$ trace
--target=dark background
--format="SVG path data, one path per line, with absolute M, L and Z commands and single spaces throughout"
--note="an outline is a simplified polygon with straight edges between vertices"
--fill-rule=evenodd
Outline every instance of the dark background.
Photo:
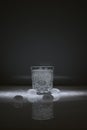
M 79 3 L 75 3 L 54 2 L 40 2 L 12 1 L 8 1 L 0 4 L 1 10 L 1 15 L 0 30 L 1 34 L 0 49 L 0 83 L 1 85 L 16 84 L 28 84 L 32 83 L 30 78 L 31 74 L 30 67 L 33 65 L 54 65 L 55 69 L 54 74 L 54 83 L 57 84 L 61 84 L 68 85 L 66 84 L 77 85 L 87 85 L 87 30 L 87 8 L 83 6 L 80 6 Z

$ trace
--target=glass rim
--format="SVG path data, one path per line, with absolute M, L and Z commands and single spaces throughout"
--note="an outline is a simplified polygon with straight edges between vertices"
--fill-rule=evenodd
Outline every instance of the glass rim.
M 54 66 L 44 66 L 40 65 L 42 66 L 31 66 L 31 70 L 39 70 L 39 69 L 43 70 L 47 69 L 48 70 L 53 70 L 54 68 Z

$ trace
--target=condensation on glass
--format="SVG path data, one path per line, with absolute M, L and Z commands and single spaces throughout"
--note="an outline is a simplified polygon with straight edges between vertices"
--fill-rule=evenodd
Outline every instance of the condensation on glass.
M 32 88 L 38 91 L 36 92 L 39 94 L 48 93 L 53 87 L 53 73 L 54 67 L 52 66 L 33 66 L 31 67 L 32 79 Z

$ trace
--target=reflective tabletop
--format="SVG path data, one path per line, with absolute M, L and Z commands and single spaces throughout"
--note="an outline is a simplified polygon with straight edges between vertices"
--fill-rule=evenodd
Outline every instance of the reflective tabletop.
M 72 130 L 78 129 L 80 130 L 87 129 L 87 87 L 79 86 L 56 86 L 52 87 L 54 88 L 51 93 L 41 95 L 37 95 L 35 91 L 33 90 L 31 86 L 1 86 L 0 89 L 0 130 L 1 128 L 8 129 L 12 128 L 15 129 L 40 129 L 50 129 L 48 128 L 55 129 L 63 130 L 67 129 Z

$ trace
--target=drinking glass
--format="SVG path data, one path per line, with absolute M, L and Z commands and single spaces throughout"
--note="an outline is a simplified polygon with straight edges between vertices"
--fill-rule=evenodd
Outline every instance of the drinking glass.
M 54 67 L 52 66 L 33 66 L 31 67 L 32 79 L 32 88 L 36 90 L 38 94 L 42 94 L 50 92 L 50 91 L 53 87 L 53 73 Z

